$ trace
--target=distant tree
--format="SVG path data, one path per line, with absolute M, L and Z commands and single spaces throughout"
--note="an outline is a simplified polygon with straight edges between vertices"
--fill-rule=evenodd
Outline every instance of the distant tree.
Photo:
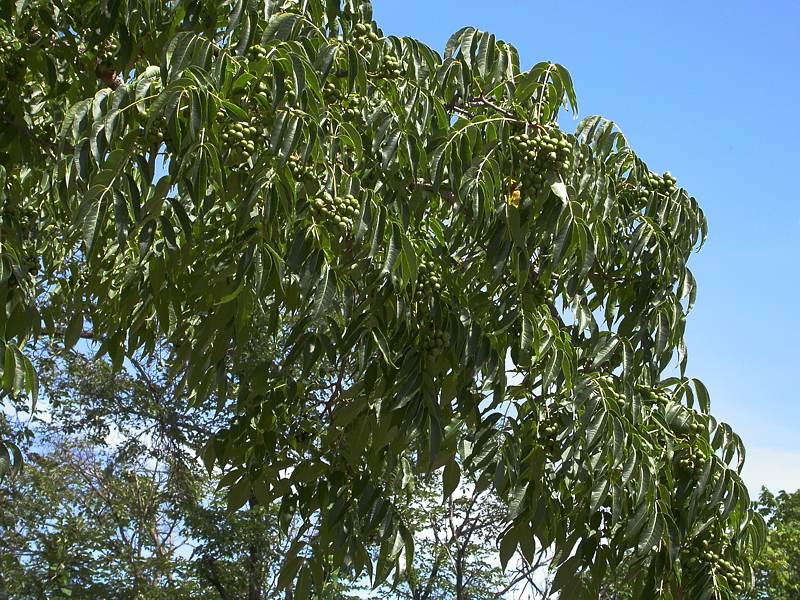
M 144 470 L 140 464 L 127 463 L 122 472 L 115 472 L 114 466 L 98 459 L 92 448 L 65 440 L 37 440 L 48 448 L 41 452 L 31 452 L 28 467 L 10 486 L 0 491 L 3 519 L 0 529 L 0 568 L 7 598 L 171 598 L 214 597 L 201 594 L 202 586 L 191 585 L 186 582 L 193 569 L 190 561 L 180 556 L 183 544 L 175 540 L 181 532 L 176 530 L 180 517 L 167 507 L 168 476 L 160 466 Z
M 28 467 L 0 488 L 0 592 L 7 598 L 221 598 L 274 598 L 276 581 L 289 537 L 281 531 L 278 506 L 253 504 L 231 514 L 224 495 L 215 492 L 220 476 L 208 474 L 194 457 L 214 416 L 197 409 L 185 414 L 180 397 L 155 365 L 132 364 L 127 371 L 114 372 L 106 362 L 89 360 L 82 352 L 38 351 L 36 361 L 49 400 L 44 412 L 11 428 L 8 417 L 3 420 L 5 435 L 27 428 Z M 529 545 L 533 565 L 520 556 L 504 556 L 509 569 L 503 570 L 498 543 L 508 508 L 489 490 L 480 491 L 474 483 L 462 482 L 458 495 L 443 497 L 441 473 L 423 478 L 415 478 L 413 493 L 397 502 L 402 514 L 418 533 L 411 579 L 400 579 L 395 587 L 384 585 L 370 594 L 386 598 L 424 600 L 505 598 L 513 590 L 516 598 L 527 584 L 530 598 L 545 599 L 548 579 L 546 553 Z M 326 599 L 332 600 L 365 588 L 363 584 L 331 577 Z
M 378 596 L 385 599 L 430 600 L 489 600 L 507 598 L 528 598 L 538 600 L 550 598 L 549 589 L 551 581 L 547 548 L 536 548 L 532 537 L 525 546 L 525 555 L 512 549 L 513 555 L 506 555 L 507 549 L 497 547 L 506 519 L 507 506 L 490 491 L 479 489 L 474 482 L 462 482 L 457 494 L 443 496 L 443 483 L 440 476 L 433 475 L 428 478 L 417 480 L 407 503 L 399 502 L 401 513 L 417 533 L 413 562 L 392 586 L 384 585 L 377 590 Z
M 2 418 L 7 437 L 15 433 L 20 446 L 29 447 L 27 468 L 0 484 L 0 598 L 23 599 L 45 598 L 176 599 L 265 600 L 276 596 L 277 575 L 292 538 L 281 531 L 277 505 L 252 503 L 241 511 L 229 512 L 225 495 L 217 492 L 219 473 L 209 474 L 197 458 L 215 415 L 199 408 L 187 413 L 185 399 L 156 364 L 137 363 L 124 372 L 114 372 L 107 362 L 88 360 L 82 353 L 46 350 L 37 353 L 36 363 L 49 401 L 46 412 L 31 420 L 14 423 L 7 417 Z M 339 597 L 328 593 L 327 600 Z
M 754 592 L 747 597 L 759 600 L 789 600 L 800 598 L 800 490 L 790 493 L 783 491 L 775 495 L 766 488 L 762 488 L 756 507 L 766 520 L 768 528 L 768 537 L 764 552 L 756 561 L 754 567 L 756 580 Z

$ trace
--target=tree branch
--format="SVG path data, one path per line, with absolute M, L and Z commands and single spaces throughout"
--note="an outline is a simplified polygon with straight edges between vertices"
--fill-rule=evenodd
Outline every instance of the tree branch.
M 495 111 L 506 118 L 520 122 L 516 114 L 503 108 L 494 102 L 481 95 L 467 102 L 467 106 L 473 106 L 489 108 Z
M 200 562 L 205 566 L 204 575 L 209 582 L 216 590 L 220 596 L 221 600 L 233 600 L 233 597 L 229 594 L 219 578 L 216 565 L 216 558 L 206 554 Z

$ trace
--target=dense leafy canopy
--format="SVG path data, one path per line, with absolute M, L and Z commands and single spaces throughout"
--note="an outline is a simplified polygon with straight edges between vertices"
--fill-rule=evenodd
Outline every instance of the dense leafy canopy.
M 228 513 L 224 493 L 216 490 L 219 473 L 208 474 L 196 457 L 214 423 L 214 410 L 185 412 L 185 398 L 176 393 L 158 363 L 137 362 L 135 372 L 113 372 L 106 361 L 92 359 L 75 350 L 67 352 L 38 344 L 33 361 L 48 399 L 33 416 L 0 412 L 0 433 L 16 440 L 26 449 L 25 467 L 18 476 L 0 480 L 0 600 L 53 598 L 127 600 L 141 599 L 154 600 L 258 600 L 280 596 L 276 588 L 283 556 L 292 540 L 291 535 L 281 534 L 277 504 L 252 504 L 245 510 Z M 343 600 L 338 579 L 333 579 L 323 593 L 324 600 Z
M 250 502 L 280 502 L 280 513 L 303 519 L 279 581 L 311 595 L 334 569 L 368 574 L 376 584 L 412 565 L 413 534 L 395 506 L 417 473 L 443 468 L 444 495 L 456 489 L 464 471 L 505 500 L 510 510 L 498 541 L 503 554 L 552 545 L 559 570 L 554 583 L 568 598 L 588 593 L 622 564 L 634 575 L 637 597 L 727 597 L 749 584 L 749 549 L 759 546 L 765 534 L 738 473 L 745 455 L 739 437 L 709 414 L 708 393 L 698 380 L 687 378 L 683 332 L 696 287 L 686 261 L 706 236 L 703 212 L 670 174 L 653 174 L 610 121 L 591 116 L 568 134 L 555 124 L 561 108 L 578 109 L 570 76 L 562 66 L 543 62 L 524 72 L 514 47 L 472 27 L 456 32 L 441 55 L 413 39 L 384 36 L 373 22 L 368 1 L 60 0 L 45 2 L 3 0 L 2 220 L 3 386 L 13 396 L 36 397 L 36 378 L 24 347 L 32 336 L 63 340 L 67 347 L 90 337 L 119 369 L 135 356 L 159 357 L 196 407 L 218 406 L 217 428 L 203 455 L 209 469 L 222 469 L 232 511 Z M 6 443 L 0 453 L 7 470 L 22 458 Z M 677 355 L 676 376 L 664 374 Z
M 756 507 L 759 513 L 766 519 L 768 527 L 768 538 L 762 555 L 754 563 L 755 579 L 755 587 L 750 597 L 758 599 L 788 600 L 797 597 L 800 593 L 800 490 L 790 493 L 784 491 L 774 494 L 762 487 Z
M 242 510 L 227 512 L 224 493 L 216 490 L 219 472 L 209 474 L 195 457 L 214 422 L 214 409 L 185 412 L 185 398 L 175 392 L 161 365 L 136 361 L 134 372 L 113 372 L 107 362 L 84 355 L 86 349 L 65 351 L 38 343 L 33 360 L 47 399 L 33 415 L 0 412 L 0 431 L 26 448 L 26 467 L 19 476 L 0 481 L 0 599 L 54 598 L 91 599 L 237 599 L 292 598 L 291 588 L 282 593 L 275 590 L 283 557 L 301 520 L 295 517 L 282 533 L 278 503 L 249 502 Z M 415 477 L 413 495 L 396 499 L 403 519 L 416 531 L 414 560 L 409 578 L 399 586 L 385 584 L 374 591 L 364 578 L 348 579 L 343 573 L 331 576 L 322 595 L 325 600 L 362 597 L 422 600 L 465 598 L 484 600 L 521 596 L 526 589 L 534 591 L 530 599 L 545 600 L 548 563 L 546 549 L 540 549 L 532 566 L 516 556 L 504 572 L 497 559 L 496 532 L 505 520 L 505 507 L 491 491 L 477 492 L 473 482 L 466 481 L 443 503 L 440 471 Z

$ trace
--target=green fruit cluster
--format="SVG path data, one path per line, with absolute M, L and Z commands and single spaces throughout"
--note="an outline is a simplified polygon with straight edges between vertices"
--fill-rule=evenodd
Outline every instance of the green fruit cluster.
M 267 51 L 262 45 L 255 44 L 248 49 L 247 54 L 247 58 L 252 61 L 265 59 L 267 56 Z
M 548 288 L 543 284 L 541 282 L 537 282 L 533 290 L 533 297 L 535 301 L 541 304 L 547 303 L 552 304 L 555 300 L 555 294 L 553 290 Z
M 391 53 L 387 53 L 384 57 L 379 70 L 378 75 L 379 77 L 387 79 L 394 79 L 402 76 L 403 72 L 400 60 Z
M 646 199 L 649 195 L 649 192 L 663 193 L 669 195 L 677 189 L 677 181 L 669 172 L 665 172 L 662 177 L 654 173 L 648 173 L 646 180 L 643 186 L 644 190 L 643 194 Z
M 743 568 L 724 557 L 730 554 L 730 543 L 724 536 L 717 532 L 707 531 L 703 537 L 695 540 L 685 551 L 689 556 L 688 563 L 694 567 L 699 567 L 706 571 L 714 571 L 717 578 L 724 580 L 728 588 L 738 593 L 744 592 L 748 586 Z
M 293 154 L 287 159 L 286 164 L 290 170 L 295 181 L 299 181 L 314 174 L 314 170 L 311 166 L 305 165 L 297 154 Z
M 11 202 L 6 198 L 3 202 L 0 211 L 0 223 L 10 230 L 15 230 L 22 242 L 32 242 L 36 240 L 39 225 L 37 212 L 29 207 L 24 206 L 18 206 Z
M 552 128 L 541 134 L 532 136 L 526 133 L 516 134 L 511 137 L 511 142 L 517 158 L 517 162 L 522 172 L 522 193 L 529 195 L 538 195 L 544 190 L 548 174 L 556 172 L 566 172 L 570 167 L 572 146 L 565 134 L 556 128 Z
M 99 48 L 98 57 L 101 61 L 106 61 L 111 62 L 116 56 L 119 50 L 119 43 L 113 38 L 108 37 L 104 40 Z
M 743 568 L 723 558 L 721 558 L 717 564 L 717 569 L 720 576 L 726 580 L 728 587 L 739 593 L 743 592 L 747 588 L 747 583 L 744 577 L 744 572 Z
M 435 294 L 440 293 L 442 288 L 442 283 L 440 275 L 436 268 L 435 264 L 430 260 L 423 257 L 420 262 L 418 269 L 417 283 L 416 288 L 416 300 L 421 301 L 430 298 Z
M 343 98 L 342 94 L 338 87 L 334 81 L 328 78 L 325 82 L 322 89 L 323 95 L 327 103 L 331 104 L 337 102 Z
M 311 205 L 317 214 L 329 223 L 338 228 L 341 233 L 345 233 L 352 228 L 352 218 L 357 215 L 360 207 L 358 200 L 351 194 L 335 198 L 326 189 L 312 201 Z
M 626 396 L 615 389 L 615 379 L 610 375 L 601 375 L 598 379 L 605 389 L 605 395 L 616 400 L 623 403 L 627 401 Z
M 377 31 L 375 26 L 371 23 L 356 23 L 353 27 L 352 31 L 355 47 L 361 52 L 365 54 L 371 52 L 373 45 L 380 41 L 381 38 Z
M 6 31 L 0 29 L 0 55 L 4 58 L 9 54 L 13 52 L 18 49 L 17 46 L 16 41 L 13 35 Z
M 6 80 L 13 81 L 20 79 L 27 67 L 27 60 L 24 54 L 20 53 L 21 47 L 16 38 L 10 33 L 6 31 L 0 31 L 0 66 L 4 75 Z
M 265 102 L 269 102 L 269 87 L 264 80 L 260 80 L 255 84 L 253 94 L 257 98 L 261 98 Z
M 559 450 L 557 438 L 560 428 L 553 414 L 545 417 L 538 425 L 538 436 L 539 442 L 548 454 L 555 455 Z
M 701 472 L 708 457 L 705 451 L 701 448 L 694 448 L 690 446 L 676 454 L 676 461 L 677 465 L 685 470 L 685 471 L 697 474 Z
M 420 335 L 420 350 L 424 353 L 435 356 L 441 353 L 446 348 L 449 343 L 449 336 L 446 332 L 440 331 L 434 329 L 428 333 Z
M 360 120 L 365 111 L 371 108 L 372 104 L 368 98 L 357 95 L 349 95 L 344 99 L 342 113 L 345 119 L 349 121 Z
M 256 125 L 258 120 L 254 117 L 247 121 L 236 121 L 228 123 L 224 128 L 221 137 L 222 141 L 226 144 L 229 149 L 231 157 L 238 162 L 243 163 L 249 160 L 256 151 L 256 143 L 261 139 Z M 217 113 L 218 119 L 224 119 L 228 116 L 224 109 L 219 109 Z
M 639 390 L 645 395 L 652 405 L 664 405 L 669 401 L 670 397 L 666 391 L 653 389 L 646 386 L 644 386 Z
M 12 57 L 3 65 L 5 76 L 8 80 L 19 80 L 25 72 L 27 67 L 27 61 L 25 55 L 17 55 Z
M 543 437 L 548 438 L 553 438 L 557 434 L 558 430 L 558 426 L 554 423 L 548 424 L 545 422 L 542 427 L 538 428 Z
M 232 92 L 233 100 L 235 103 L 241 106 L 248 104 L 251 99 L 259 99 L 266 104 L 271 104 L 270 90 L 270 86 L 263 75 L 258 79 L 251 79 L 243 86 L 236 89 Z M 287 88 L 286 93 L 286 97 L 293 100 L 294 96 L 293 90 Z
M 608 386 L 613 387 L 614 383 L 614 379 L 615 378 L 610 375 L 602 375 L 598 377 L 597 378 L 598 382 L 600 382 Z
M 671 195 L 677 188 L 677 181 L 669 172 L 665 172 L 662 176 L 649 172 L 643 181 L 637 184 L 630 182 L 625 184 L 619 192 L 618 196 L 620 200 L 634 210 L 638 210 L 649 202 L 652 194 L 660 194 Z

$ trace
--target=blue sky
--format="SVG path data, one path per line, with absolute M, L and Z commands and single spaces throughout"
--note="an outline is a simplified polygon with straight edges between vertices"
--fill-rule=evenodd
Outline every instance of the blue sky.
M 800 375 L 800 309 L 794 302 L 800 291 L 800 218 L 796 178 L 800 173 L 800 120 L 792 113 L 800 96 L 800 54 L 797 29 L 800 18 L 800 2 L 636 2 L 632 0 L 545 2 L 514 0 L 374 0 L 376 20 L 387 34 L 412 35 L 440 51 L 451 33 L 468 24 L 493 33 L 519 48 L 523 69 L 544 59 L 564 64 L 572 74 L 580 105 L 580 118 L 597 113 L 616 121 L 638 153 L 657 171 L 669 170 L 699 200 L 709 219 L 709 241 L 691 263 L 699 285 L 698 301 L 687 328 L 690 374 L 703 379 L 711 392 L 713 414 L 735 427 L 749 449 L 745 477 L 753 495 L 763 483 L 774 489 L 800 489 L 800 413 L 795 383 Z

